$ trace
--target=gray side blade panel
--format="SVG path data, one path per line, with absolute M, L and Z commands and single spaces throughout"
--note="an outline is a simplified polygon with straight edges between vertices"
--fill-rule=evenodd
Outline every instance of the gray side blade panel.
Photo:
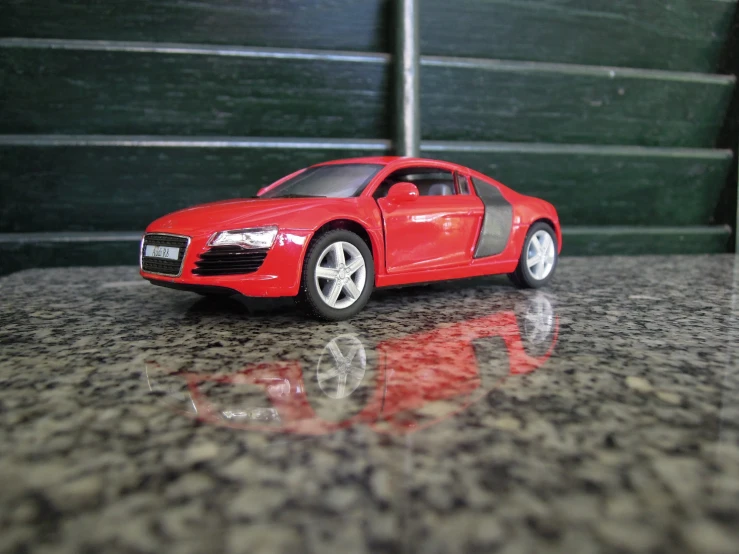
M 500 254 L 506 248 L 512 227 L 512 205 L 505 199 L 497 188 L 473 177 L 472 181 L 478 196 L 484 204 L 484 217 L 474 257 L 479 258 Z

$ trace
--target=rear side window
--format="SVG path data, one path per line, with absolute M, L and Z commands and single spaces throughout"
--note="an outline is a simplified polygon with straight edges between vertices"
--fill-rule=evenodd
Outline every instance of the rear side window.
M 483 201 L 487 199 L 491 200 L 495 198 L 499 198 L 506 202 L 498 188 L 492 184 L 484 181 L 475 177 L 471 177 L 472 184 L 477 194 Z

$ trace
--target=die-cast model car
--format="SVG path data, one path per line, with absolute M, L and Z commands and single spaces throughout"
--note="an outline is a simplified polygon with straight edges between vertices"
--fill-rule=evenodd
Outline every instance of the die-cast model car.
M 262 189 L 255 197 L 214 202 L 171 213 L 151 223 L 141 241 L 140 261 L 141 275 L 154 284 L 206 294 L 239 294 L 258 297 L 295 297 L 311 314 L 325 320 L 343 320 L 354 316 L 365 306 L 374 288 L 505 273 L 520 287 L 541 287 L 552 279 L 562 244 L 559 220 L 555 208 L 546 201 L 518 193 L 477 171 L 449 162 L 415 158 L 377 157 L 340 160 L 318 164 L 291 174 Z

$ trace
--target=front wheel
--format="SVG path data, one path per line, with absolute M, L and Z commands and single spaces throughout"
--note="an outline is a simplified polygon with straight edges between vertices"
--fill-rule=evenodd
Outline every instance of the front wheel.
M 544 286 L 552 279 L 558 260 L 558 248 L 556 236 L 552 227 L 542 221 L 531 226 L 526 237 L 518 265 L 514 273 L 510 274 L 511 280 L 518 286 L 524 288 L 538 288 Z
M 331 321 L 341 321 L 353 317 L 366 305 L 374 286 L 374 265 L 371 251 L 365 242 L 353 232 L 341 229 L 327 232 L 313 241 L 308 250 L 303 269 L 299 301 L 310 314 L 320 319 Z

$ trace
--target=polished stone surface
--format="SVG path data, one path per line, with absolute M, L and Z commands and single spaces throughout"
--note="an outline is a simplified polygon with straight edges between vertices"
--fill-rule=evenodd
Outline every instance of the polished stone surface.
M 564 258 L 549 290 L 520 292 L 498 277 L 377 292 L 364 312 L 347 324 L 321 324 L 304 318 L 286 301 L 213 300 L 150 286 L 131 268 L 32 270 L 0 278 L 0 552 L 474 552 L 529 553 L 659 552 L 736 553 L 739 549 L 739 267 L 732 256 Z

